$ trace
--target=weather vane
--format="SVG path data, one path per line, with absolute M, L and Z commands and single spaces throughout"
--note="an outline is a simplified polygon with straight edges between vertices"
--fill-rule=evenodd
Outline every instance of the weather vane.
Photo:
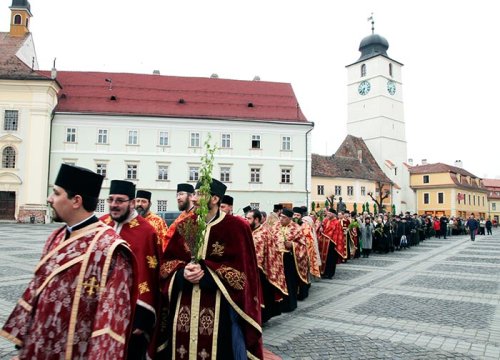
M 372 29 L 372 34 L 374 34 L 374 21 L 373 12 L 372 12 L 370 17 L 366 20 L 369 21 L 371 21 L 371 26 L 372 24 L 371 31 Z

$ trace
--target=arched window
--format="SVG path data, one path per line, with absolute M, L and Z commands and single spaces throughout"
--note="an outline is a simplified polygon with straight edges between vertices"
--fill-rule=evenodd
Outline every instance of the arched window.
M 389 74 L 392 78 L 393 74 L 393 70 L 392 63 L 389 63 Z
M 361 77 L 367 76 L 366 75 L 366 64 L 362 64 L 361 67 Z
M 22 24 L 22 19 L 21 15 L 17 14 L 14 17 L 14 23 L 15 25 L 19 25 Z
M 13 147 L 8 146 L 3 149 L 2 156 L 2 168 L 15 168 L 15 160 L 16 155 L 15 150 Z

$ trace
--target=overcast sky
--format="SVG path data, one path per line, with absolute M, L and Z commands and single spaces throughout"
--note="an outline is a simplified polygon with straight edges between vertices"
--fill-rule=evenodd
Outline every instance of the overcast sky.
M 264 81 L 291 82 L 305 116 L 316 125 L 313 134 L 313 152 L 325 155 L 334 153 L 346 136 L 347 103 L 346 66 L 359 58 L 359 42 L 372 31 L 367 18 L 374 12 L 375 32 L 385 37 L 389 43 L 388 56 L 404 64 L 402 76 L 408 155 L 417 165 L 422 159 L 454 165 L 455 160 L 462 160 L 465 169 L 482 178 L 500 178 L 498 105 L 500 101 L 499 40 L 497 1 L 429 0 L 412 1 L 386 0 L 349 1 L 319 0 L 298 1 L 292 0 L 182 0 L 119 1 L 115 0 L 30 0 L 33 16 L 30 28 L 33 33 L 40 69 L 49 70 L 55 57 L 58 70 L 150 73 L 157 68 L 164 75 L 207 77 L 216 72 L 221 78 L 251 80 L 256 74 Z M 0 31 L 9 31 L 11 0 L 0 0 Z

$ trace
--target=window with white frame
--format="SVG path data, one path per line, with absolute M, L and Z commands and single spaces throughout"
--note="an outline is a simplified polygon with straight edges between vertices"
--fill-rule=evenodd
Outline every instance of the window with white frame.
M 230 182 L 230 167 L 227 167 L 225 166 L 220 168 L 220 181 L 223 182 Z
M 2 154 L 2 168 L 15 168 L 16 160 L 16 153 L 14 148 L 10 146 L 8 146 L 3 149 Z
M 169 145 L 169 141 L 168 132 L 166 131 L 160 131 L 159 134 L 159 139 L 158 144 L 161 146 L 167 146 Z
M 16 110 L 5 110 L 4 115 L 4 130 L 7 131 L 17 131 L 18 129 L 18 111 Z
M 424 193 L 423 196 L 423 200 L 424 204 L 429 204 L 430 200 L 430 194 L 428 193 Z
M 261 181 L 261 169 L 256 167 L 254 167 L 250 169 L 250 182 L 253 183 L 260 183 Z
M 158 212 L 162 212 L 167 211 L 167 207 L 168 201 L 166 200 L 157 200 L 157 210 Z
M 261 149 L 261 136 L 259 135 L 252 135 L 251 148 L 254 149 Z
M 75 166 L 76 164 L 76 162 L 74 161 L 64 161 L 64 164 L 71 166 Z
M 221 148 L 231 148 L 231 134 L 227 134 L 221 134 Z
M 440 192 L 438 194 L 438 202 L 439 204 L 443 204 L 444 202 L 444 193 Z
M 365 196 L 366 194 L 366 190 L 365 186 L 361 186 L 361 196 Z
M 492 210 L 495 211 L 496 211 L 496 203 L 494 202 L 492 202 L 491 206 L 492 204 Z
M 289 136 L 282 136 L 282 140 L 281 149 L 283 151 L 290 151 L 291 149 L 291 137 Z
M 134 180 L 137 179 L 138 171 L 138 166 L 135 164 L 127 164 L 127 170 L 126 179 Z
M 291 184 L 291 169 L 283 168 L 281 170 L 281 183 Z
M 252 202 L 248 205 L 253 209 L 259 209 L 260 205 L 260 203 Z
M 66 128 L 66 142 L 69 143 L 76 143 L 76 128 Z
M 138 145 L 138 130 L 129 130 L 128 133 L 128 145 Z
M 195 166 L 190 166 L 189 169 L 189 181 L 198 181 L 199 179 L 199 167 Z
M 163 164 L 159 164 L 161 165 L 158 165 L 158 173 L 157 180 L 164 181 L 168 180 L 168 165 Z
M 341 195 L 341 186 L 335 186 L 335 195 Z
M 98 136 L 97 143 L 100 144 L 108 144 L 108 129 L 98 129 Z
M 105 179 L 107 176 L 107 164 L 105 163 L 97 163 L 96 166 L 96 173 L 104 177 Z
M 98 199 L 97 207 L 96 208 L 96 212 L 100 213 L 104 213 L 106 211 L 105 204 L 105 199 Z
M 347 195 L 349 196 L 353 196 L 354 191 L 354 187 L 352 186 L 347 186 Z
M 201 141 L 200 133 L 190 133 L 190 147 L 200 147 Z
M 317 195 L 324 195 L 324 185 L 317 185 Z

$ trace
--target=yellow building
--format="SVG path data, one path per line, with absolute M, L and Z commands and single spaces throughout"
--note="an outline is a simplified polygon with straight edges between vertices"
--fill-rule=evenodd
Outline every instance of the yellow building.
M 442 163 L 435 163 L 409 167 L 410 177 L 410 185 L 416 194 L 417 212 L 420 214 L 427 214 L 436 216 L 440 216 L 444 214 L 448 216 L 458 216 L 466 219 L 472 212 L 477 217 L 485 218 L 488 211 L 487 189 L 484 187 L 481 179 L 460 167 L 447 165 Z
M 483 182 L 484 187 L 488 190 L 488 209 L 487 218 L 490 218 L 494 223 L 498 224 L 500 219 L 500 179 L 484 179 Z
M 393 185 L 391 181 L 380 168 L 364 142 L 361 138 L 348 135 L 333 156 L 323 156 L 312 153 L 311 205 L 311 210 L 314 202 L 314 210 L 323 209 L 328 198 L 334 197 L 334 205 L 335 210 L 340 199 L 346 204 L 346 209 L 350 211 L 356 210 L 360 214 L 363 209 L 363 204 L 369 203 L 369 212 L 374 213 L 374 202 L 370 194 L 380 202 L 380 187 L 383 195 L 388 194 L 382 201 L 386 212 L 392 211 L 391 192 Z

